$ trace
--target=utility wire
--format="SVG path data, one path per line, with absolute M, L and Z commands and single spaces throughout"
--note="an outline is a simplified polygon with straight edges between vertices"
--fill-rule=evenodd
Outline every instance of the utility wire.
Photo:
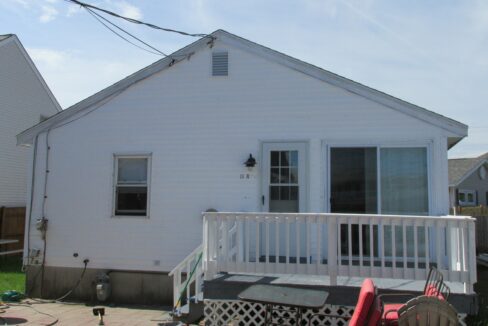
M 100 23 L 109 30 L 116 35 L 122 39 L 136 47 L 149 53 L 157 55 L 168 56 L 168 55 L 159 50 L 145 42 L 140 39 L 132 34 L 126 31 L 112 22 L 95 12 L 89 8 L 85 8 L 88 12 L 93 17 Z M 140 46 L 121 35 L 116 31 L 102 21 L 103 20 L 107 22 L 121 31 L 135 39 L 141 43 L 156 51 L 156 53 Z
M 144 22 L 133 18 L 126 17 L 105 9 L 89 4 L 76 0 L 65 0 L 67 1 L 81 6 L 82 7 L 100 11 L 113 16 L 127 21 L 136 24 L 144 25 L 151 28 L 168 32 L 176 33 L 181 35 L 195 37 L 209 37 L 213 39 L 214 37 L 210 35 L 206 34 L 198 33 L 189 33 L 181 31 L 168 28 L 161 27 L 153 24 Z

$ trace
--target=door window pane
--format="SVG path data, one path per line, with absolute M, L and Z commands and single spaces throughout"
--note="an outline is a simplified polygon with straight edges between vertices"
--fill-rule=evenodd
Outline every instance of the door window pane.
M 298 202 L 299 204 L 298 187 L 298 151 L 270 151 L 270 157 L 271 165 L 270 169 L 269 202 L 269 212 L 299 212 Z
M 381 148 L 380 152 L 381 180 L 381 210 L 383 214 L 416 215 L 428 215 L 428 189 L 426 148 Z

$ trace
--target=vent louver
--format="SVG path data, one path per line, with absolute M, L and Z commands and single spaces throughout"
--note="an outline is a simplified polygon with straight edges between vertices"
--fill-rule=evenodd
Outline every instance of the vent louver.
M 217 52 L 212 54 L 212 75 L 215 76 L 228 76 L 228 52 Z

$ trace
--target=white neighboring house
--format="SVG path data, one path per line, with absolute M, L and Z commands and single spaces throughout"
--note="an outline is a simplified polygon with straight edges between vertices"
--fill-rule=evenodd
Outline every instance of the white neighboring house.
M 24 147 L 17 147 L 15 136 L 23 130 L 47 118 L 62 110 L 29 56 L 23 47 L 16 35 L 9 34 L 0 36 L 0 112 L 1 116 L 0 123 L 0 206 L 26 206 L 27 190 L 27 170 L 29 166 L 29 149 Z
M 393 214 L 400 222 L 402 214 L 436 218 L 449 212 L 447 150 L 468 135 L 466 125 L 406 102 L 224 31 L 218 30 L 120 81 L 18 135 L 18 144 L 34 146 L 32 186 L 29 190 L 32 201 L 31 213 L 27 218 L 25 261 L 28 266 L 28 288 L 45 283 L 43 297 L 57 297 L 70 289 L 77 281 L 86 261 L 88 269 L 74 295 L 89 300 L 94 294 L 93 280 L 98 272 L 110 271 L 113 300 L 156 303 L 173 300 L 171 279 L 168 274 L 182 259 L 202 243 L 202 212 L 211 209 L 226 212 L 323 212 L 360 214 L 374 214 L 363 221 L 371 223 L 383 217 L 391 223 Z M 47 231 L 38 231 L 35 221 L 43 217 L 48 220 Z M 243 166 L 250 154 L 258 162 L 253 168 Z M 38 276 L 43 260 L 45 272 Z

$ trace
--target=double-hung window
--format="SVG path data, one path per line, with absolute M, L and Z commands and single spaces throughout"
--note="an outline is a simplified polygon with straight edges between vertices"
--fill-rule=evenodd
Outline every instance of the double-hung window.
M 476 191 L 472 190 L 459 190 L 459 196 L 458 194 L 459 204 L 461 206 L 475 206 L 476 204 Z
M 115 155 L 115 170 L 114 199 L 114 216 L 148 216 L 149 181 L 150 169 L 150 155 Z

